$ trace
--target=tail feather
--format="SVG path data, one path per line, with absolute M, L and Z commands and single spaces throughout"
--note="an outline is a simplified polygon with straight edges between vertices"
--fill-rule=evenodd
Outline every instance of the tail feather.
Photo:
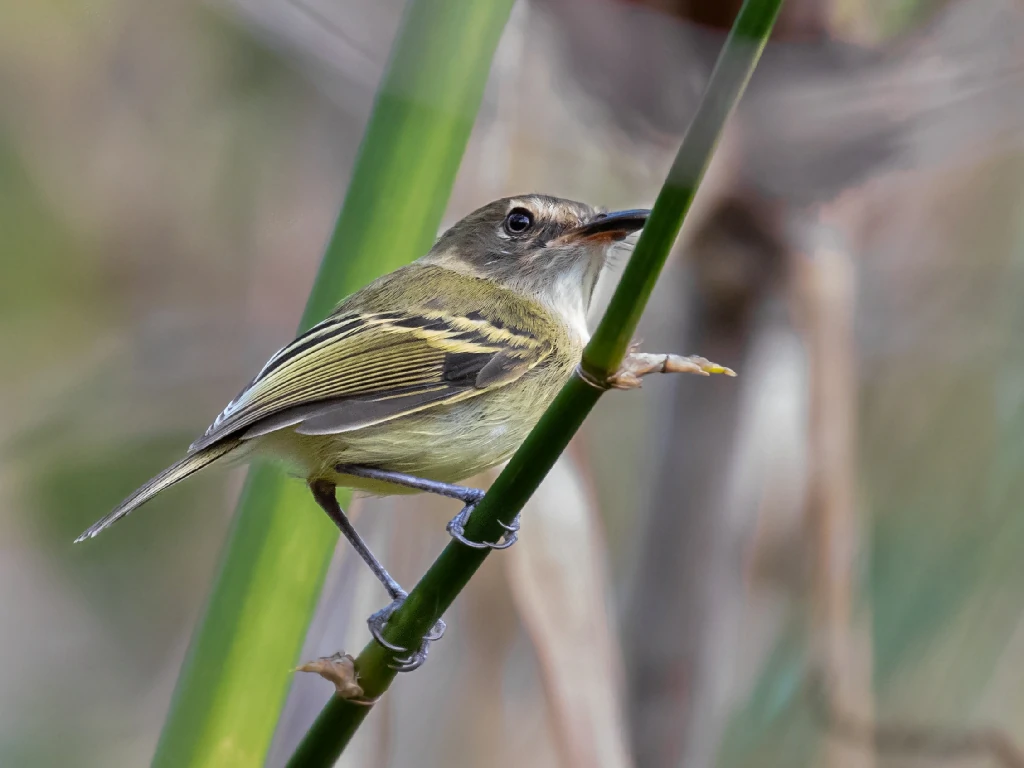
M 109 514 L 91 526 L 76 539 L 76 543 L 92 538 L 164 490 L 207 466 L 227 454 L 241 443 L 237 440 L 228 440 L 188 455 L 151 479 L 128 497 Z

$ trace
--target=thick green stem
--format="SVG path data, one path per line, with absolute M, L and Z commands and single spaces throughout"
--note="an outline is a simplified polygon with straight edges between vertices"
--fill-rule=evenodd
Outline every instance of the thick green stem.
M 740 99 L 768 38 L 783 0 L 746 0 L 718 59 L 702 101 L 611 302 L 583 356 L 582 366 L 596 379 L 603 380 L 620 366 L 654 285 L 682 225 L 726 121 Z M 472 540 L 494 541 L 502 532 L 499 522 L 510 523 L 538 486 L 603 393 L 576 376 L 566 385 L 474 511 L 465 533 Z M 390 619 L 384 635 L 391 643 L 412 649 L 450 605 L 487 556 L 488 550 L 476 550 L 452 541 L 411 592 L 404 605 Z M 325 706 L 288 764 L 293 768 L 325 768 L 333 764 L 371 708 L 335 697 Z M 360 652 L 355 665 L 366 699 L 382 696 L 397 674 L 387 666 L 391 654 L 373 641 Z
M 259 467 L 249 473 L 209 603 L 192 639 L 153 763 L 156 767 L 254 767 L 263 765 L 337 538 L 337 530 L 316 506 L 303 485 L 268 467 Z M 412 0 L 408 6 L 366 132 L 345 200 L 300 326 L 304 330 L 326 315 L 339 299 L 379 276 L 425 253 L 435 238 L 482 96 L 493 56 L 513 0 Z

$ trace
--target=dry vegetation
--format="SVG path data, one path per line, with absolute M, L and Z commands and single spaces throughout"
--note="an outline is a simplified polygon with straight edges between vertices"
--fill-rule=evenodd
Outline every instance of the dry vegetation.
M 606 399 L 526 511 L 520 544 L 488 562 L 451 611 L 447 638 L 375 711 L 341 766 L 860 766 L 896 764 L 857 728 L 827 732 L 811 682 L 826 679 L 826 699 L 857 722 L 913 723 L 941 736 L 993 728 L 1000 741 L 1024 745 L 1024 515 L 1024 347 L 1024 228 L 1024 7 L 1007 0 L 955 0 L 897 18 L 871 2 L 793 3 L 731 132 L 641 330 L 646 347 L 700 353 L 740 370 L 739 384 L 663 380 Z M 0 260 L 0 447 L 1 592 L 0 765 L 140 765 L 149 762 L 241 479 L 225 474 L 190 483 L 96 547 L 71 549 L 74 534 L 185 445 L 294 328 L 340 201 L 400 8 L 398 1 L 171 3 L 107 0 L 99 4 L 18 3 L 0 26 Z M 515 7 L 445 222 L 487 199 L 529 188 L 618 207 L 653 199 L 720 36 L 711 28 L 687 25 L 702 3 L 540 0 Z M 450 503 L 421 498 L 361 501 L 356 521 L 400 582 L 414 582 L 444 543 Z M 339 548 L 303 657 L 362 647 L 367 616 L 382 596 L 347 548 Z M 325 700 L 325 682 L 297 676 L 268 764 L 281 765 Z M 986 764 L 985 757 L 921 750 L 919 764 Z M 625 47 L 631 23 L 645 30 L 645 57 Z M 582 5 L 607 7 L 612 16 L 580 18 Z

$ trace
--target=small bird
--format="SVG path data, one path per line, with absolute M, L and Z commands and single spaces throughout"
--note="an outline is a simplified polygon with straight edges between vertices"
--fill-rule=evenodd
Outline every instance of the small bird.
M 441 621 L 414 652 L 388 644 L 380 633 L 406 594 L 369 550 L 340 507 L 334 490 L 339 486 L 381 495 L 427 491 L 461 500 L 465 507 L 448 525 L 449 534 L 467 546 L 505 548 L 516 541 L 517 520 L 497 542 L 474 542 L 464 536 L 464 524 L 484 492 L 453 484 L 509 459 L 577 367 L 589 336 L 586 315 L 597 279 L 612 246 L 643 227 L 649 211 L 633 210 L 605 213 L 585 204 L 537 194 L 499 199 L 473 212 L 446 231 L 424 257 L 377 280 L 342 301 L 329 316 L 277 352 L 179 461 L 150 480 L 75 540 L 90 539 L 168 487 L 214 463 L 271 458 L 306 480 L 314 497 L 386 587 L 393 603 L 367 620 L 374 638 L 396 653 L 395 669 L 411 670 L 423 662 L 429 642 L 440 637 L 444 627 Z M 594 386 L 629 388 L 639 386 L 639 377 L 652 372 L 734 373 L 700 357 L 631 353 L 619 374 Z

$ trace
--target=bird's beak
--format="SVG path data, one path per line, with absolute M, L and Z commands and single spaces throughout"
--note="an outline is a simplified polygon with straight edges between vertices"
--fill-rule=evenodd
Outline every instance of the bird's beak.
M 620 241 L 629 235 L 642 229 L 651 211 L 644 209 L 632 209 L 598 215 L 589 222 L 573 229 L 563 235 L 561 239 L 568 242 L 597 241 Z

